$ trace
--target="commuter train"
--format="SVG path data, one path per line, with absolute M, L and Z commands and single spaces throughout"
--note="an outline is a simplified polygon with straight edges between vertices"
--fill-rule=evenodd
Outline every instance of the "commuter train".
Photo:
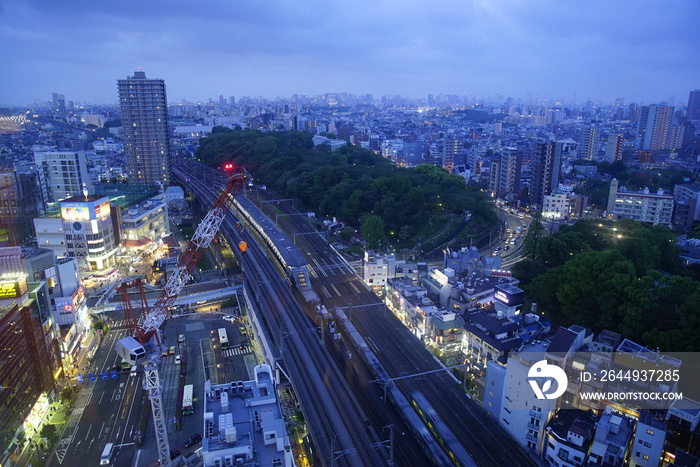
M 412 400 L 411 402 L 417 413 L 425 423 L 452 463 L 456 465 L 465 467 L 477 465 L 442 419 L 438 415 L 422 393 L 415 391 L 411 393 Z
M 471 457 L 427 402 L 423 395 L 418 392 L 413 392 L 411 403 L 396 386 L 370 346 L 375 347 L 372 343 L 363 338 L 352 323 L 345 318 L 345 313 L 341 310 L 336 310 L 341 321 L 345 327 L 346 332 L 353 342 L 356 349 L 361 351 L 363 359 L 367 362 L 376 378 L 386 384 L 386 393 L 395 408 L 410 428 L 426 454 L 436 466 L 444 467 L 451 464 L 464 467 L 473 467 L 477 465 Z

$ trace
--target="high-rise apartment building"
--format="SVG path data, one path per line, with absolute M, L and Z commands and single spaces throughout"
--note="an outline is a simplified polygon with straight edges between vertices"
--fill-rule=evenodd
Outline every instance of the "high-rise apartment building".
M 122 118 L 122 135 L 124 139 L 124 148 L 129 182 L 137 184 L 162 184 L 164 187 L 170 185 L 171 176 L 170 157 L 170 139 L 168 123 L 166 87 L 163 79 L 147 79 L 144 71 L 135 71 L 134 76 L 118 81 L 118 87 Z
M 561 141 L 551 141 L 539 140 L 534 143 L 531 154 L 531 158 L 534 172 L 530 196 L 531 204 L 543 205 L 544 197 L 550 194 L 558 188 L 560 176 L 562 155 L 565 142 Z
M 606 160 L 610 162 L 621 160 L 622 156 L 623 138 L 622 134 L 610 133 L 607 138 L 606 155 Z
M 460 139 L 452 137 L 447 137 L 444 141 L 443 153 L 442 160 L 442 167 L 450 172 L 454 168 L 455 162 L 455 155 L 463 149 L 463 141 Z
M 687 109 L 687 120 L 700 120 L 700 89 L 697 89 L 690 92 Z
M 663 105 L 651 104 L 653 105 L 641 107 L 639 115 L 637 135 L 638 148 L 641 150 L 654 150 L 670 149 L 671 124 L 673 117 L 674 107 Z
M 515 147 L 505 147 L 502 151 L 497 160 L 492 161 L 491 168 L 491 176 L 490 191 L 499 197 L 505 198 L 509 195 L 517 193 L 519 186 L 522 161 L 522 157 Z
M 597 128 L 592 126 L 584 129 L 581 133 L 578 149 L 578 157 L 587 160 L 592 160 L 597 157 L 600 145 L 600 134 Z

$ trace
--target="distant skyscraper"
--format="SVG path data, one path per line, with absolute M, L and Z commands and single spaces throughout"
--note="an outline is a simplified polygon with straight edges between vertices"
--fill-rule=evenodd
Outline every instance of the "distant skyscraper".
M 58 93 L 53 93 L 52 96 L 53 107 L 56 112 L 60 115 L 65 115 L 66 111 L 65 95 Z
M 671 124 L 673 116 L 673 107 L 653 104 L 653 105 L 641 107 L 639 114 L 637 137 L 638 149 L 643 150 L 653 150 L 669 149 Z
M 118 80 L 118 88 L 121 108 L 125 155 L 129 182 L 139 184 L 155 184 L 159 182 L 166 186 L 170 185 L 171 178 L 170 157 L 170 141 L 168 123 L 166 88 L 163 79 L 147 79 L 144 71 L 136 71 L 133 76 L 123 80 Z
M 687 120 L 700 120 L 700 89 L 697 89 L 690 92 L 688 103 L 687 114 Z

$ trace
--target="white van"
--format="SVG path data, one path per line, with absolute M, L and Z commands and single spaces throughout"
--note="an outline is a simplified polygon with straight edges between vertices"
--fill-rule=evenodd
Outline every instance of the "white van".
M 105 447 L 103 451 L 101 456 L 100 465 L 105 465 L 110 464 L 114 445 L 113 443 L 108 443 Z

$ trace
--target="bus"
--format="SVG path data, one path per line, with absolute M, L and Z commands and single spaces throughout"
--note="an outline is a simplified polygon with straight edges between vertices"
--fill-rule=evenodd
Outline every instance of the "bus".
M 190 415 L 194 413 L 193 406 L 193 385 L 189 384 L 184 386 L 183 398 L 182 405 L 182 415 Z
M 222 350 L 228 348 L 229 344 L 227 333 L 225 328 L 219 328 L 218 331 L 220 345 Z

